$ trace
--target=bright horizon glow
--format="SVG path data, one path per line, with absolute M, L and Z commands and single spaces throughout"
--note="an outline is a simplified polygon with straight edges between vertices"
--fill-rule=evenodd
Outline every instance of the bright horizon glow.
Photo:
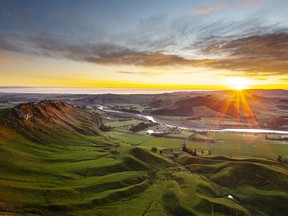
M 237 90 L 242 90 L 247 89 L 251 87 L 251 85 L 248 79 L 244 77 L 235 77 L 233 78 L 229 78 L 228 83 L 230 88 Z
M 109 93 L 114 94 L 159 94 L 163 93 L 182 92 L 203 91 L 208 91 L 206 92 L 212 91 L 214 90 L 196 89 L 175 89 L 147 88 L 77 88 L 57 87 L 59 88 L 51 87 L 0 87 L 0 93 L 24 93 L 57 94 L 105 94 Z

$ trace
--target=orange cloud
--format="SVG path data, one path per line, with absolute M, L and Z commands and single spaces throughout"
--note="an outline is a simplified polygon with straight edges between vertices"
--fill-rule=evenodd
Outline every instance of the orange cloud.
M 220 3 L 214 4 L 210 6 L 198 8 L 192 11 L 195 14 L 207 14 L 215 12 L 232 8 L 239 6 L 240 7 L 252 7 L 261 3 L 264 0 L 246 0 L 244 1 L 236 1 L 228 3 Z
M 229 8 L 234 7 L 235 3 L 225 3 L 227 4 L 221 3 L 223 4 L 215 4 L 208 7 L 204 7 L 193 10 L 193 13 L 196 14 L 205 14 L 212 13 L 217 11 L 224 10 Z
M 244 2 L 244 6 L 248 7 L 252 7 L 259 4 L 263 2 L 265 0 L 247 0 Z
M 7 63 L 10 61 L 9 58 L 5 57 L 7 56 L 0 55 L 0 64 Z

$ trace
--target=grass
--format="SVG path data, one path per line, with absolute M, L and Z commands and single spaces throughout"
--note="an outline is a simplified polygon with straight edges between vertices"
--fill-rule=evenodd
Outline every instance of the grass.
M 140 151 L 127 145 L 122 144 L 121 146 L 116 142 L 101 137 L 76 134 L 59 138 L 51 136 L 45 145 L 36 144 L 11 130 L 5 128 L 1 128 L 0 139 L 0 151 L 2 156 L 0 159 L 0 171 L 1 175 L 0 182 L 0 197 L 1 203 L 7 203 L 7 205 L 1 205 L 1 211 L 5 211 L 13 209 L 13 212 L 21 212 L 41 214 L 46 214 L 47 212 L 72 210 L 73 209 L 89 208 L 94 204 L 114 202 L 128 197 L 132 197 L 136 194 L 146 189 L 149 185 L 147 182 L 147 170 L 152 169 L 159 169 L 170 164 L 167 160 L 140 149 Z
M 9 110 L 7 109 L 0 109 L 0 121 L 6 116 Z
M 0 103 L 0 110 L 14 107 L 16 105 L 13 103 Z
M 223 155 L 235 157 L 251 157 L 271 159 L 276 159 L 278 155 L 282 155 L 284 157 L 288 157 L 288 149 L 286 144 L 277 144 L 277 142 L 266 140 L 262 137 L 257 136 L 253 135 L 238 134 L 220 133 L 209 132 L 207 136 L 216 140 L 216 141 L 212 146 L 211 151 L 212 155 Z
M 247 135 L 243 134 L 227 133 L 223 133 L 209 132 L 208 135 L 208 137 L 221 141 L 230 142 L 231 144 L 231 142 L 235 143 L 235 142 L 239 143 L 244 142 L 252 142 L 254 143 L 265 142 L 263 141 L 268 142 L 262 138 L 259 138 L 259 137 L 252 134 Z
M 130 110 L 129 109 L 138 111 L 142 112 L 143 111 L 145 107 L 143 107 L 143 106 L 139 104 L 119 103 L 109 103 L 109 107 L 113 107 L 117 109 L 126 109 Z
M 80 134 L 63 128 L 59 132 L 46 127 L 46 133 L 36 130 L 27 137 L 7 128 L 0 127 L 0 212 L 24 215 L 34 214 L 39 215 L 147 215 L 243 215 L 280 215 L 287 210 L 288 196 L 285 192 L 288 182 L 288 171 L 287 166 L 272 160 L 279 152 L 287 156 L 287 149 L 285 145 L 272 145 L 240 143 L 229 144 L 231 136 L 219 134 L 212 135 L 223 141 L 214 143 L 210 157 L 194 157 L 179 150 L 180 145 L 184 142 L 181 138 L 154 137 L 143 134 L 131 133 L 124 129 L 118 129 L 108 133 L 112 138 Z M 187 148 L 209 148 L 208 144 L 204 142 L 188 142 Z M 173 153 L 168 151 L 162 154 L 151 152 L 150 147 L 156 147 L 160 149 L 174 149 Z M 252 142 L 250 137 L 238 137 L 248 142 Z M 228 194 L 233 194 L 234 199 L 227 198 Z M 41 142 L 34 141 L 33 137 L 37 137 Z M 258 159 L 264 156 L 268 159 Z
M 265 144 L 240 144 L 236 143 L 231 144 L 227 143 L 215 143 L 212 148 L 210 152 L 214 155 L 224 155 L 234 157 L 238 157 L 240 156 L 262 158 L 272 159 L 276 159 L 277 157 L 277 153 L 276 153 L 279 147 L 277 144 L 277 146 Z M 275 150 L 271 150 L 273 149 L 271 148 L 272 146 Z M 281 154 L 283 153 L 282 151 Z
M 253 135 L 230 134 L 224 133 L 219 133 L 209 132 L 208 137 L 216 140 L 216 142 L 212 144 L 205 142 L 197 142 L 191 141 L 187 143 L 187 147 L 191 149 L 210 149 L 211 155 L 222 155 L 234 157 L 251 157 L 271 159 L 275 160 L 279 154 L 283 157 L 288 157 L 288 147 L 284 144 L 276 144 L 266 140 Z M 140 146 L 144 148 L 149 149 L 152 147 L 156 147 L 159 149 L 179 149 L 184 141 L 182 138 L 172 137 L 156 137 L 145 135 L 142 133 L 127 133 L 123 132 L 114 136 L 118 140 L 122 141 L 122 142 L 136 146 Z
M 153 138 L 150 136 L 129 132 L 130 133 L 125 133 L 115 137 L 118 140 L 124 143 L 135 145 L 138 145 L 151 139 Z
M 106 121 L 104 122 L 106 126 L 109 126 L 113 128 L 118 127 L 132 127 L 130 126 L 138 124 L 143 121 L 137 120 L 131 120 L 123 121 L 125 120 L 121 121 L 117 120 L 113 121 L 109 120 L 111 121 Z

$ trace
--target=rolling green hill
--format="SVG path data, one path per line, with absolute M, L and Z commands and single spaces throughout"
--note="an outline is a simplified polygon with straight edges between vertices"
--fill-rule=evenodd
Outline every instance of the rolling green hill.
M 209 97 L 198 96 L 196 97 L 185 99 L 183 99 L 176 101 L 174 105 L 170 107 L 166 108 L 159 109 L 152 112 L 152 113 L 157 115 L 184 116 L 193 116 L 194 114 L 193 108 L 196 107 L 205 107 L 210 109 L 216 112 L 226 114 L 233 117 L 237 117 L 239 114 L 234 104 L 229 104 L 228 108 L 227 105 L 228 101 Z M 227 111 L 226 109 L 225 111 L 225 107 L 227 107 Z
M 219 156 L 195 157 L 180 151 L 165 151 L 161 154 L 140 146 L 136 147 L 113 138 L 109 138 L 103 131 L 104 126 L 100 115 L 81 110 L 61 101 L 44 101 L 37 104 L 21 104 L 14 108 L 5 110 L 0 114 L 1 123 L 0 134 L 0 214 L 9 215 L 131 215 L 161 215 L 265 215 L 287 215 L 288 196 L 287 192 L 288 178 L 288 166 L 275 161 L 262 159 L 231 158 Z

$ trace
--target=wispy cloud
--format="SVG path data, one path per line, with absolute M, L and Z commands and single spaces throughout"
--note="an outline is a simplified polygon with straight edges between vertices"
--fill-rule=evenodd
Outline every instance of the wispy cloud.
M 7 37 L 3 37 L 0 41 L 0 49 L 22 53 L 57 58 L 64 58 L 79 61 L 83 61 L 101 64 L 120 65 L 129 65 L 152 66 L 160 66 L 182 64 L 192 64 L 193 62 L 197 63 L 197 61 L 189 60 L 176 55 L 167 55 L 157 52 L 146 52 L 114 44 L 76 44 L 70 44 L 64 41 L 60 41 L 49 38 L 35 37 L 28 36 L 24 37 L 18 37 L 17 35 L 11 36 Z
M 288 75 L 288 29 L 284 28 L 273 33 L 243 36 L 238 38 L 230 37 L 214 38 L 203 41 L 185 48 L 184 52 L 189 53 L 189 49 L 196 50 L 201 58 L 186 57 L 182 55 L 175 53 L 168 54 L 164 52 L 158 51 L 141 50 L 136 47 L 132 48 L 110 43 L 77 43 L 71 43 L 50 38 L 14 35 L 10 35 L 0 38 L 0 49 L 10 51 L 34 55 L 88 62 L 106 65 L 129 65 L 151 67 L 188 67 L 199 68 L 203 67 L 207 68 L 222 69 L 237 73 L 245 73 L 249 76 L 274 75 Z M 118 73 L 135 75 L 140 74 L 149 76 L 158 75 L 162 72 L 150 70 L 142 72 L 132 71 L 118 71 Z M 2 61 L 6 61 L 4 57 Z

